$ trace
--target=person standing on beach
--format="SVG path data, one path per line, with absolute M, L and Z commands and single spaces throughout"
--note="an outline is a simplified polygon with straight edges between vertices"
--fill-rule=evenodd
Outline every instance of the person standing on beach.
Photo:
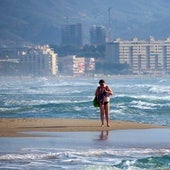
M 108 127 L 110 127 L 109 120 L 110 105 L 109 100 L 110 102 L 110 97 L 113 93 L 111 89 L 108 85 L 106 85 L 104 80 L 102 78 L 99 82 L 100 87 L 99 85 L 96 90 L 95 95 L 96 96 L 100 106 L 99 105 L 100 109 L 100 113 L 101 123 L 101 127 L 105 126 L 104 125 L 104 117 L 105 115 L 107 126 Z

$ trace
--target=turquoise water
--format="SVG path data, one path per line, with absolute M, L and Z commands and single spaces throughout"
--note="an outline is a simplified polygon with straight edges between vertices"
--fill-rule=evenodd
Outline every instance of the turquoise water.
M 169 139 L 170 133 L 169 129 L 150 131 L 148 130 L 135 132 L 136 131 L 126 131 L 126 133 L 121 131 L 99 132 L 67 133 L 56 133 L 49 137 L 37 138 L 0 138 L 0 169 L 90 169 L 141 169 L 170 169 L 170 144 Z M 68 77 L 66 78 L 15 78 L 0 78 L 0 118 L 72 118 L 99 119 L 99 110 L 93 107 L 92 102 L 99 78 L 72 78 Z M 170 81 L 169 77 L 153 78 L 119 78 L 107 77 L 105 80 L 115 93 L 111 98 L 110 116 L 112 120 L 125 120 L 146 123 L 152 123 L 160 125 L 170 125 Z M 98 137 L 103 135 L 104 137 L 102 140 Z

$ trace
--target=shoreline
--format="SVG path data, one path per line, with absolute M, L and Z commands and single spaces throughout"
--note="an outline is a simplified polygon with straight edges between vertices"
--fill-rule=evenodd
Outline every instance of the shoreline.
M 117 120 L 111 120 L 110 123 L 111 127 L 107 127 L 106 124 L 104 127 L 100 127 L 100 120 L 84 119 L 78 119 L 58 118 L 0 118 L 0 137 L 39 137 L 43 135 L 24 134 L 24 132 L 34 132 L 38 131 L 45 132 L 81 132 L 102 131 L 123 130 L 138 129 L 142 129 L 163 128 L 170 128 L 166 126 L 165 126 L 150 124 L 146 124 L 134 122 L 121 121 Z

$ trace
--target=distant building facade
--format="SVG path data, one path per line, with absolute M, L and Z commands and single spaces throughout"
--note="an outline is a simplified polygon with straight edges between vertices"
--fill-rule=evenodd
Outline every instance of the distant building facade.
M 0 48 L 0 77 L 1 75 L 4 76 L 15 76 L 19 74 L 19 65 L 20 67 L 19 58 L 19 51 L 21 51 L 25 48 L 21 47 L 20 48 L 18 47 L 15 48 L 11 47 L 5 47 L 7 46 Z
M 43 46 L 39 46 L 33 47 L 34 46 L 16 47 L 12 47 L 14 48 L 9 47 L 1 48 L 0 51 L 0 75 L 5 76 L 3 75 L 12 76 L 55 76 L 58 72 L 58 57 L 54 50 L 50 48 L 49 48 L 48 44 Z
M 103 26 L 99 26 L 93 25 L 90 30 L 90 41 L 91 45 L 100 45 L 105 44 L 106 40 L 106 32 L 104 27 Z
M 116 63 L 127 63 L 131 69 L 132 73 L 138 74 L 143 73 L 151 73 L 149 74 L 158 73 L 170 73 L 170 37 L 165 40 L 156 40 L 155 41 L 153 37 L 150 37 L 149 41 L 139 40 L 135 37 L 132 41 L 128 41 L 117 39 L 114 41 L 106 44 L 106 50 L 105 59 L 111 62 Z
M 31 76 L 54 76 L 57 74 L 58 70 L 57 58 L 57 54 L 51 49 L 47 45 L 43 46 L 38 46 L 35 48 L 30 48 L 25 51 L 22 51 L 20 55 L 20 66 L 21 74 L 26 76 L 30 75 Z
M 62 69 L 61 73 L 65 75 L 69 75 L 78 76 L 86 74 L 93 74 L 95 70 L 95 59 L 93 58 L 78 57 L 75 55 L 72 55 L 64 57 L 60 60 L 62 60 Z
M 65 25 L 62 29 L 62 33 L 61 42 L 62 40 L 61 44 L 64 45 L 71 45 L 77 47 L 81 47 L 82 45 L 82 26 L 79 22 L 78 24 Z

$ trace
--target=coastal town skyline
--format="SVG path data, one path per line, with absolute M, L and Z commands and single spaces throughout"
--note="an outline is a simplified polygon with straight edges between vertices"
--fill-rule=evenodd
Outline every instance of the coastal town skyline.
M 67 70 L 69 74 L 74 74 L 74 69 L 78 73 L 87 73 L 91 75 L 96 74 L 169 74 L 170 61 L 169 46 L 169 27 L 168 23 L 170 2 L 162 1 L 158 0 L 154 1 L 137 1 L 129 0 L 125 1 L 121 0 L 120 1 L 114 0 L 99 1 L 91 0 L 89 7 L 88 2 L 72 0 L 58 1 L 58 3 L 54 0 L 37 2 L 31 1 L 24 1 L 16 0 L 15 1 L 2 0 L 0 8 L 2 24 L 0 30 L 0 59 L 0 75 L 36 75 L 42 76 L 64 74 Z M 88 61 L 93 67 L 92 72 L 87 71 Z M 48 52 L 42 48 L 48 46 Z M 71 56 L 72 60 L 68 59 L 70 63 L 66 60 Z M 37 46 L 43 47 L 37 50 Z M 70 70 L 64 66 L 70 66 Z M 73 67 L 74 66 L 78 67 L 78 70 Z M 153 41 L 150 40 L 153 36 Z

